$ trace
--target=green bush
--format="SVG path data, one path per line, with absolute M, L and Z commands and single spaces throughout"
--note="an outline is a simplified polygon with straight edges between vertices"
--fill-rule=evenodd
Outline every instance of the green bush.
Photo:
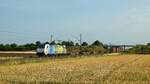
M 150 46 L 148 45 L 138 45 L 128 50 L 129 53 L 136 54 L 150 54 Z
M 14 43 L 12 44 L 7 44 L 3 45 L 5 44 L 0 44 L 0 51 L 22 51 L 35 50 L 36 49 L 36 45 L 32 43 L 31 44 L 19 45 L 18 45 Z

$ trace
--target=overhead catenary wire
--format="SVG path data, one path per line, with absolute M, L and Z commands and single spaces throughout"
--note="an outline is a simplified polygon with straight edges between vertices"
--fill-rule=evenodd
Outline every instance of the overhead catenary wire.
M 33 33 L 28 32 L 24 32 L 10 31 L 4 30 L 0 30 L 0 35 L 3 33 L 7 33 L 7 36 L 9 33 L 10 37 L 8 38 L 12 37 L 10 38 L 24 39 L 34 39 L 39 40 L 40 38 L 39 37 L 39 33 L 31 32 Z M 81 46 L 82 42 L 82 36 L 81 33 L 79 37 L 73 36 L 75 35 L 69 35 L 76 40 L 76 41 L 80 43 Z M 51 42 L 55 40 L 55 41 L 59 41 L 59 42 L 63 40 L 59 39 L 57 39 L 59 38 L 55 36 L 55 39 L 53 34 L 52 33 L 49 41 Z M 6 37 L 5 36 L 5 38 L 6 38 Z M 70 41 L 71 41 L 71 40 L 70 39 Z

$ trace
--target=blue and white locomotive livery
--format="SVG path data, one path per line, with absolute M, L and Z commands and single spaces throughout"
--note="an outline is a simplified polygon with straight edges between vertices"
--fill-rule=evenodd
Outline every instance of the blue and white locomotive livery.
M 51 55 L 63 55 L 67 54 L 67 50 L 65 45 L 57 45 L 45 44 L 41 44 L 43 45 L 39 45 L 37 48 L 36 52 L 38 56 L 42 56 Z

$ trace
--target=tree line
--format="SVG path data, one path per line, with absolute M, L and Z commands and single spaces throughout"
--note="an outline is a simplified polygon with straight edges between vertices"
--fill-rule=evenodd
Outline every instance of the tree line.
M 30 43 L 19 45 L 15 43 L 9 44 L 0 44 L 0 51 L 23 51 L 36 50 L 37 46 L 43 44 L 50 43 L 48 42 L 42 43 L 39 41 L 35 42 L 37 43 Z M 63 41 L 59 43 L 57 43 L 54 41 L 49 44 L 59 44 L 66 45 L 67 48 L 72 47 L 78 47 L 81 45 L 79 43 L 75 43 L 72 41 Z M 103 43 L 97 40 L 95 41 L 90 45 L 86 42 L 82 42 L 81 46 L 83 47 L 92 46 L 96 46 L 103 47 L 104 46 Z
M 32 43 L 29 43 L 21 45 L 17 45 L 16 43 L 11 43 L 13 44 L 0 44 L 0 51 L 24 51 L 35 50 L 36 48 L 36 44 Z
M 147 45 L 137 45 L 134 47 L 128 50 L 128 53 L 139 54 L 150 54 L 150 43 L 147 43 Z
M 100 54 L 110 52 L 110 51 L 107 44 L 104 44 L 98 40 L 94 41 L 92 44 L 88 44 L 87 42 L 82 42 L 82 44 L 76 43 L 72 41 L 63 41 L 59 43 L 57 43 L 54 41 L 49 44 L 57 44 L 66 45 L 67 49 L 67 51 L 74 55 L 83 54 L 88 54 L 86 55 L 93 54 Z M 21 45 L 15 44 L 17 43 L 7 44 L 0 44 L 0 51 L 31 51 L 31 50 L 35 51 L 38 45 L 49 43 L 49 42 L 42 43 L 39 41 L 35 42 L 37 43 L 29 43 Z M 137 45 L 134 47 L 127 50 L 126 53 L 139 54 L 150 54 L 150 43 L 146 44 L 148 45 Z

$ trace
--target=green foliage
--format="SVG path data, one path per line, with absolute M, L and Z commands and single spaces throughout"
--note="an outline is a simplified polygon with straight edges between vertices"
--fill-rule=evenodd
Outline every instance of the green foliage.
M 103 46 L 103 43 L 98 40 L 96 40 L 93 44 L 92 42 L 92 46 Z
M 87 42 L 83 42 L 82 45 L 83 46 L 88 46 L 88 43 Z
M 65 45 L 66 45 L 67 49 L 67 52 L 73 55 L 88 55 L 97 54 L 101 54 L 106 52 L 107 46 L 104 46 L 103 43 L 99 42 L 101 41 L 96 40 L 92 45 L 88 45 L 88 44 L 87 42 L 83 42 L 81 46 L 77 43 L 76 44 L 72 41 L 64 41 L 60 44 Z M 22 45 L 18 45 L 14 43 L 13 44 L 9 44 L 3 45 L 5 44 L 0 44 L 0 51 L 25 51 L 32 50 L 36 50 L 37 45 L 39 47 L 43 45 L 40 41 L 38 41 L 34 44 L 32 43 L 28 44 L 30 43 Z M 54 40 L 51 44 L 56 44 Z M 43 43 L 46 44 L 44 43 L 49 43 L 47 42 Z
M 150 46 L 150 43 L 147 43 L 147 46 Z
M 63 40 L 62 45 L 66 45 L 67 47 L 70 46 L 74 46 L 74 42 L 70 41 L 64 41 Z
M 71 54 L 72 55 L 91 55 L 96 54 L 94 55 L 98 54 L 102 54 L 105 53 L 106 49 L 103 48 L 105 47 L 95 46 L 72 46 L 74 47 L 69 47 L 67 48 L 67 52 Z
M 129 53 L 140 54 L 150 54 L 150 49 L 149 45 L 138 45 L 128 50 Z
M 76 43 L 75 46 L 80 46 L 79 43 Z
M 9 44 L 3 45 L 5 44 L 0 44 L 0 51 L 21 51 L 34 50 L 36 49 L 36 44 L 30 43 L 31 44 L 18 45 L 14 43 L 13 44 Z

